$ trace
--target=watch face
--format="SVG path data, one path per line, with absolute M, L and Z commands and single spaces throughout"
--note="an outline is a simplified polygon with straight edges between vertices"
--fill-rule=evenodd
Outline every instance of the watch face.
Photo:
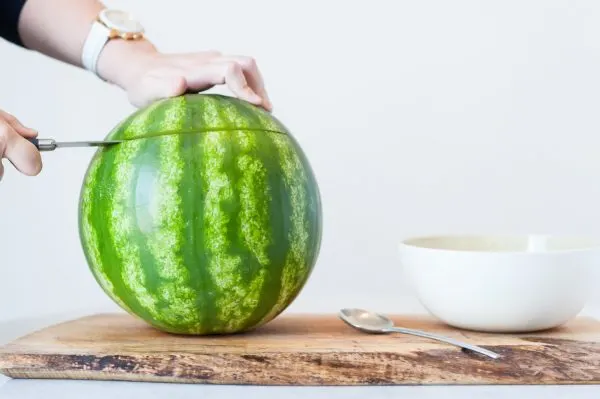
M 100 14 L 100 18 L 102 22 L 106 24 L 110 28 L 115 29 L 122 32 L 133 33 L 143 32 L 143 28 L 139 22 L 134 19 L 126 12 L 120 10 L 116 10 L 104 9 Z

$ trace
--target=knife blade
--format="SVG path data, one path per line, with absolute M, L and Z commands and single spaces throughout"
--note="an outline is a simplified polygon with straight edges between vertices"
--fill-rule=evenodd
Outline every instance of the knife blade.
M 95 141 L 82 141 L 62 142 L 58 142 L 53 139 L 42 139 L 32 138 L 27 140 L 34 144 L 39 151 L 52 151 L 58 148 L 79 147 L 99 147 L 113 145 L 118 144 L 123 142 L 124 140 Z

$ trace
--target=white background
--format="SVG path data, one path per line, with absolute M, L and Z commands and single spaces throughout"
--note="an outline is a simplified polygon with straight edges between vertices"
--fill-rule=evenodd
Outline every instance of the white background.
M 209 49 L 254 56 L 262 69 L 275 109 L 274 113 L 295 133 L 316 171 L 324 201 L 324 235 L 321 255 L 312 278 L 290 311 L 335 311 L 343 306 L 362 306 L 392 313 L 418 308 L 402 278 L 397 260 L 397 242 L 410 235 L 451 232 L 600 234 L 600 4 L 592 1 L 347 1 L 231 1 L 148 0 L 105 2 L 132 11 L 145 25 L 150 38 L 164 51 L 189 51 Z M 6 175 L 0 186 L 0 319 L 76 311 L 117 310 L 94 282 L 82 255 L 77 228 L 77 204 L 82 177 L 94 150 L 70 149 L 44 154 L 44 171 L 35 178 L 19 175 L 5 159 Z M 0 107 L 15 114 L 26 124 L 39 130 L 42 136 L 64 140 L 100 139 L 133 109 L 122 92 L 77 69 L 0 42 Z

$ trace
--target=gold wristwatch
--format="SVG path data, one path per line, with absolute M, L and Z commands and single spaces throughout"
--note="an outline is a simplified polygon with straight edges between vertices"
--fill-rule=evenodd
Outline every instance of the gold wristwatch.
M 113 9 L 103 9 L 93 23 L 84 44 L 81 57 L 83 67 L 97 75 L 97 70 L 96 68 L 99 56 L 106 44 L 111 40 L 117 39 L 126 40 L 138 40 L 144 38 L 144 30 L 141 24 L 125 11 Z

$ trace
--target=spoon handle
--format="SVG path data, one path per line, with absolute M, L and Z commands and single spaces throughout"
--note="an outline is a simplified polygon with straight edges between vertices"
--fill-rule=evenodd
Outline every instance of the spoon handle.
M 449 337 L 441 336 L 436 334 L 428 333 L 423 331 L 410 329 L 406 328 L 396 327 L 392 327 L 387 330 L 389 331 L 396 332 L 413 335 L 436 340 L 450 344 L 482 354 L 490 357 L 495 359 L 501 356 L 496 353 L 480 347 L 459 341 Z

